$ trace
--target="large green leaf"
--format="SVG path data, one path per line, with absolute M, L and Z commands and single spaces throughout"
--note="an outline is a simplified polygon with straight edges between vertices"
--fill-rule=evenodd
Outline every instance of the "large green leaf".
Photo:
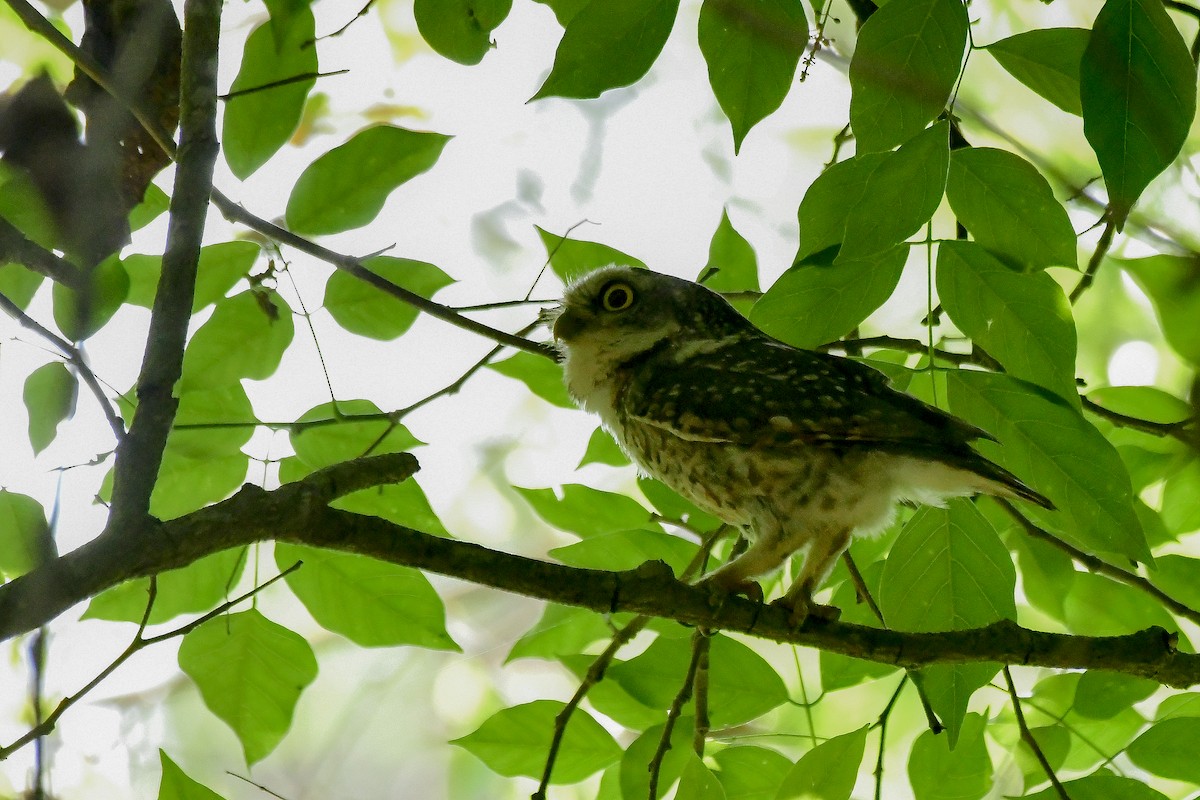
M 556 52 L 553 69 L 531 100 L 554 96 L 572 98 L 594 98 L 609 89 L 630 85 L 643 77 L 661 52 L 675 21 L 680 0 L 592 0 L 570 19 Z
M 694 798 L 696 800 L 727 800 L 727 795 L 721 783 L 714 772 L 693 752 L 686 762 L 681 772 L 676 797 Z
M 1147 185 L 1175 159 L 1185 141 L 1195 112 L 1196 72 L 1187 45 L 1159 0 L 1106 0 L 1096 19 L 1080 66 L 1081 100 L 1085 134 L 1097 156 L 1109 194 L 1109 202 L 1118 230 Z
M 871 15 L 860 30 L 849 72 L 851 89 L 850 122 L 855 134 L 859 154 L 891 149 L 910 139 L 943 111 L 958 78 L 968 32 L 968 18 L 965 5 L 959 0 L 892 0 Z
M 194 333 L 185 350 L 181 383 L 182 390 L 218 388 L 244 378 L 262 380 L 274 373 L 293 337 L 294 325 L 290 309 L 277 294 L 250 290 L 218 302 L 211 317 Z
M 1126 751 L 1131 761 L 1138 766 L 1156 775 L 1193 784 L 1200 783 L 1200 761 L 1196 757 L 1195 743 L 1200 739 L 1200 718 L 1190 717 L 1178 717 L 1158 722 L 1132 742 Z
M 418 570 L 358 555 L 284 543 L 275 543 L 276 566 L 283 570 L 302 560 L 302 566 L 285 579 L 295 595 L 322 626 L 364 647 L 414 645 L 436 649 L 460 650 L 445 629 L 445 611 L 440 598 L 423 573 Z
M 999 438 L 1001 446 L 981 441 L 977 449 L 1023 478 L 1057 504 L 1058 512 L 1037 512 L 1074 543 L 1084 548 L 1146 561 L 1152 558 L 1133 507 L 1133 493 L 1127 472 L 1115 449 L 1080 413 L 1052 395 L 1018 379 L 998 374 L 961 370 L 947 375 L 951 411 Z
M 38 565 L 43 553 L 48 554 L 47 545 L 50 541 L 51 532 L 42 506 L 32 497 L 0 488 L 0 575 L 12 579 L 31 570 Z
M 259 243 L 246 241 L 233 241 L 204 246 L 200 251 L 192 309 L 193 313 L 224 298 L 237 281 L 248 276 L 261 250 Z M 134 254 L 124 258 L 122 262 L 130 278 L 130 288 L 128 302 L 148 308 L 152 307 L 161 271 L 161 256 L 153 255 Z
M 1060 285 L 1043 272 L 1017 273 L 972 242 L 947 242 L 940 245 L 937 262 L 937 291 L 946 311 L 957 327 L 1003 365 L 1009 374 L 1042 385 L 1076 407 L 1080 404 L 1075 378 L 1076 334 L 1069 303 Z
M 848 209 L 860 200 L 864 194 L 869 177 L 888 160 L 887 154 L 875 153 L 844 160 L 825 169 L 808 187 L 798 209 L 800 242 L 794 265 L 799 265 L 813 256 L 841 244 L 845 236 Z
M 546 249 L 551 268 L 562 280 L 569 281 L 597 268 L 613 264 L 643 268 L 646 266 L 642 261 L 604 244 L 559 236 L 536 226 L 535 227 Z
M 750 313 L 751 321 L 770 335 L 796 347 L 812 348 L 840 339 L 860 324 L 892 295 L 900 279 L 908 254 L 908 247 L 897 246 L 863 258 L 824 263 L 817 257 L 793 267 L 781 276 L 755 304 Z
M 290 440 L 296 455 L 309 469 L 313 470 L 363 456 L 370 447 L 373 454 L 402 452 L 423 444 L 404 425 L 390 421 L 374 403 L 368 400 L 354 399 L 320 404 L 302 414 L 291 431 Z
M 554 405 L 565 408 L 575 408 L 563 381 L 562 368 L 552 360 L 523 351 L 519 351 L 509 358 L 498 362 L 488 363 L 488 368 L 502 375 L 522 381 L 533 394 Z
M 1080 100 L 1080 65 L 1091 34 L 1090 30 L 1077 28 L 1051 28 L 1026 31 L 988 45 L 986 49 L 1013 77 L 1064 111 L 1077 116 L 1083 115 Z
M 284 84 L 230 97 L 225 103 L 222 136 L 222 150 L 231 171 L 243 180 L 251 175 L 290 139 L 299 124 L 305 102 L 315 82 L 315 77 L 305 77 Z M 317 48 L 312 46 L 315 35 L 314 17 L 305 4 L 283 20 L 272 17 L 271 21 L 258 26 L 247 39 L 239 71 L 230 88 L 231 93 L 267 86 L 279 81 L 314 75 L 318 70 Z
M 1074 712 L 1088 718 L 1097 719 L 1109 719 L 1129 708 L 1135 703 L 1145 700 L 1159 688 L 1159 683 L 1149 679 L 1100 670 L 1092 670 L 1082 674 L 1076 689 Z
M 107 323 L 126 300 L 130 286 L 130 279 L 117 255 L 112 255 L 91 270 L 82 288 L 72 289 L 60 283 L 54 283 L 52 288 L 53 314 L 57 326 L 67 339 L 77 342 L 88 338 Z
M 779 108 L 790 89 L 798 63 L 808 44 L 808 27 L 802 4 L 788 0 L 706 0 L 701 7 L 698 34 L 699 46 L 707 64 L 709 80 L 714 94 L 732 126 L 735 154 L 739 149 L 746 135 L 754 125 Z
M 174 427 L 168 439 L 168 450 L 176 455 L 199 459 L 207 457 L 234 454 L 251 439 L 257 421 L 247 394 L 240 383 L 235 382 L 221 386 L 180 392 Z
M 1001 259 L 1021 269 L 1041 268 L 1052 266 L 1074 266 L 1076 262 L 1076 235 L 1066 211 L 1055 198 L 1049 184 L 1034 166 L 1019 156 L 1003 150 L 975 147 L 956 149 L 951 155 L 946 194 L 952 209 L 977 243 Z
M 26 379 L 23 391 L 23 398 L 28 414 L 29 443 L 35 454 L 45 449 L 56 437 L 59 424 L 73 415 L 78 394 L 78 382 L 71 372 L 62 362 L 50 362 L 34 370 Z
M 285 214 L 288 227 L 295 232 L 307 235 L 333 234 L 371 223 L 382 208 L 389 194 L 400 185 L 431 168 L 451 137 L 437 133 L 412 131 L 391 125 L 376 125 L 358 132 L 350 140 L 319 157 L 302 172 L 291 192 Z
M 511 8 L 512 0 L 415 0 L 413 11 L 418 30 L 427 43 L 437 52 L 447 58 L 465 65 L 478 64 L 492 47 L 491 32 L 503 22 Z
M 634 500 L 626 496 L 599 490 L 581 484 L 567 484 L 562 487 L 561 498 L 551 489 L 513 487 L 530 505 L 538 515 L 549 524 L 558 528 L 575 533 L 584 538 L 619 531 L 633 530 L 652 525 L 650 512 Z
M 910 139 L 896 151 L 885 155 L 868 174 L 861 195 L 852 201 L 847 197 L 848 211 L 842 245 L 837 261 L 858 259 L 884 251 L 902 242 L 915 233 L 932 217 L 944 195 L 949 163 L 948 123 L 940 122 Z
M 236 586 L 246 563 L 246 548 L 236 548 L 205 556 L 184 567 L 164 572 L 158 574 L 155 600 L 148 622 L 152 624 L 164 623 L 184 614 L 195 614 L 209 611 L 231 597 L 231 588 Z M 139 579 L 120 584 L 92 598 L 82 618 L 130 622 L 140 622 L 143 618 L 148 600 L 149 579 Z
M 1200 317 L 1200 259 L 1184 256 L 1159 255 L 1138 259 L 1118 260 L 1119 265 L 1129 272 L 1151 299 L 1166 339 L 1175 351 L 1194 365 L 1200 366 L 1200 325 L 1195 324 Z
M 1083 778 L 1063 782 L 1062 787 L 1072 800 L 1167 800 L 1167 796 L 1136 779 L 1112 774 L 1106 771 L 1101 771 Z M 1051 786 L 1034 794 L 1025 796 L 1027 800 L 1059 800 L 1062 796 L 1057 787 Z
M 164 455 L 151 498 L 150 513 L 162 520 L 173 519 L 228 497 L 246 482 L 249 458 L 240 451 L 219 455 L 207 455 L 197 458 L 168 449 Z
M 826 740 L 804 755 L 789 772 L 782 783 L 773 800 L 806 800 L 810 798 L 820 798 L 824 800 L 849 800 L 855 784 L 864 753 L 868 728 L 864 727 Z
M 691 747 L 695 721 L 689 716 L 679 718 L 671 732 L 667 752 L 662 756 L 656 795 L 651 795 L 649 789 L 650 770 L 648 766 L 655 757 L 666 732 L 663 723 L 648 727 L 626 749 L 620 764 L 620 798 L 650 798 L 654 800 L 664 797 L 681 774 L 693 755 Z
M 295 706 L 303 689 L 317 677 L 317 662 L 309 645 L 301 636 L 269 620 L 256 610 L 251 610 L 212 619 L 185 635 L 179 649 L 179 666 L 195 683 L 207 707 L 234 730 L 241 743 L 247 763 L 252 765 L 268 755 L 278 744 L 290 727 Z
M 170 759 L 166 752 L 159 749 L 162 773 L 159 787 L 158 800 L 222 800 L 221 796 L 189 776 Z
M 709 668 L 709 707 L 713 726 L 730 726 L 749 722 L 788 701 L 787 690 L 777 672 L 759 655 L 749 647 L 723 635 L 714 635 L 710 643 Z M 612 665 L 606 673 L 606 679 L 613 681 L 642 704 L 654 709 L 667 708 L 678 690 L 692 656 L 691 639 L 681 638 L 673 639 L 659 636 L 645 651 L 631 659 Z
M 976 800 L 983 797 L 993 788 L 992 777 L 993 769 L 984 738 L 985 720 L 978 713 L 967 714 L 957 745 L 952 745 L 946 736 L 939 736 L 928 730 L 923 731 L 912 746 L 908 763 L 908 774 L 916 800 Z
M 501 775 L 541 777 L 556 718 L 565 705 L 561 701 L 539 700 L 530 703 L 503 709 L 492 716 L 471 734 L 452 741 L 480 759 L 490 768 Z M 561 743 L 552 778 L 553 783 L 576 783 L 615 761 L 621 756 L 621 749 L 609 734 L 585 710 L 577 709 L 571 716 Z
M 774 800 L 777 790 L 792 766 L 789 759 L 772 749 L 749 745 L 735 745 L 715 752 L 712 757 L 717 766 L 717 776 L 727 797 L 737 800 Z
M 680 574 L 696 553 L 697 545 L 682 538 L 658 531 L 636 529 L 599 534 L 568 545 L 550 550 L 550 555 L 566 564 L 580 567 L 618 571 L 632 569 L 648 561 L 661 560 L 670 565 L 676 575 Z
M 718 292 L 750 292 L 759 290 L 758 265 L 753 247 L 732 225 L 727 210 L 723 210 L 721 220 L 710 241 L 708 262 L 700 274 L 704 286 Z
M 416 319 L 419 313 L 416 308 L 342 270 L 337 270 L 327 280 L 323 306 L 343 328 L 353 333 L 381 340 L 392 340 L 405 333 Z M 363 266 L 370 271 L 405 289 L 427 298 L 452 283 L 453 279 L 436 266 L 425 262 L 387 256 L 378 256 L 365 261 Z

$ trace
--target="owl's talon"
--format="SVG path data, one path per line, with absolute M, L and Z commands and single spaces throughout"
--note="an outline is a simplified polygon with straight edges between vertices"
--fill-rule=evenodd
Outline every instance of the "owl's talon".
M 730 583 L 722 580 L 706 579 L 699 582 L 699 586 L 708 590 L 709 594 L 710 606 L 715 609 L 720 607 L 728 597 L 742 595 L 754 602 L 762 604 L 764 597 L 761 587 L 754 581 L 741 581 Z
M 789 624 L 794 628 L 798 628 L 804 625 L 810 618 L 824 623 L 835 622 L 840 618 L 841 610 L 834 606 L 817 603 L 808 598 L 797 597 L 791 598 L 785 596 L 774 601 L 770 604 L 789 612 Z

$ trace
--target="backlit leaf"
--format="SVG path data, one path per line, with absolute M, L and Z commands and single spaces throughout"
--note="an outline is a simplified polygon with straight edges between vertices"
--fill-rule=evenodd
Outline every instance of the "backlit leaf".
M 41 556 L 50 540 L 50 529 L 42 506 L 32 497 L 0 488 L 0 575 L 11 579 L 29 571 L 39 564 Z
M 642 261 L 606 245 L 557 235 L 535 226 L 547 252 L 552 270 L 565 282 L 598 268 L 614 264 L 642 268 L 646 266 Z
M 159 787 L 158 800 L 222 800 L 221 796 L 189 776 L 172 761 L 165 751 L 159 749 L 162 773 Z
M 774 798 L 778 800 L 806 800 L 810 798 L 820 798 L 824 800 L 849 800 L 852 792 L 863 757 L 868 729 L 864 727 L 824 741 L 805 754 L 788 773 Z
M 148 622 L 158 624 L 169 621 L 181 615 L 207 612 L 231 597 L 231 589 L 237 585 L 246 563 L 246 548 L 235 548 L 202 557 L 185 567 L 158 573 L 155 601 Z M 131 622 L 140 622 L 144 616 L 149 596 L 149 579 L 139 579 L 122 583 L 93 597 L 83 615 L 83 619 L 98 619 Z
M 1080 65 L 1091 34 L 1090 30 L 1078 28 L 1049 28 L 1025 31 L 988 45 L 985 49 L 993 55 L 1003 68 L 1019 81 L 1067 113 L 1081 116 L 1080 89 Z
M 1138 259 L 1118 260 L 1119 265 L 1128 272 L 1151 299 L 1166 340 L 1177 353 L 1195 365 L 1200 366 L 1200 326 L 1195 323 L 1200 317 L 1200 260 L 1184 256 L 1159 255 Z
M 1194 744 L 1200 737 L 1200 718 L 1190 717 L 1178 717 L 1158 722 L 1132 742 L 1126 750 L 1127 755 L 1134 764 L 1156 775 L 1193 784 L 1200 782 L 1200 760 L 1197 760 Z
M 197 330 L 188 343 L 184 357 L 181 387 L 185 390 L 221 387 L 244 378 L 262 380 L 274 373 L 293 337 L 294 327 L 291 311 L 277 294 L 249 290 L 218 302 L 211 317 Z
M 415 20 L 422 37 L 440 55 L 462 64 L 471 65 L 479 63 L 492 46 L 491 33 L 507 16 L 511 8 L 511 0 L 416 0 L 413 9 Z
M 1072 800 L 1167 800 L 1167 796 L 1138 780 L 1101 771 L 1083 778 L 1063 782 L 1062 786 Z M 1043 790 L 1027 796 L 1027 800 L 1059 800 L 1061 795 L 1056 787 L 1050 786 Z
M 327 280 L 323 306 L 345 330 L 379 340 L 393 340 L 406 332 L 419 315 L 416 308 L 394 297 L 342 270 L 336 270 Z M 386 256 L 377 256 L 364 262 L 363 266 L 370 271 L 405 289 L 427 298 L 454 281 L 436 266 L 425 262 Z
M 78 383 L 69 369 L 62 362 L 50 362 L 34 370 L 26 379 L 23 391 L 23 399 L 28 413 L 30 445 L 36 455 L 45 449 L 55 438 L 59 424 L 73 415 L 78 394 Z
M 693 752 L 686 762 L 681 773 L 677 793 L 678 797 L 694 798 L 694 800 L 726 800 L 726 793 L 714 773 Z
M 552 360 L 521 350 L 505 360 L 488 363 L 487 367 L 502 375 L 522 381 L 533 394 L 554 405 L 566 408 L 575 408 L 563 382 L 562 368 Z
M 531 506 L 538 515 L 550 525 L 586 537 L 619 531 L 631 530 L 651 525 L 651 513 L 634 500 L 626 496 L 603 491 L 579 484 L 567 484 L 562 487 L 561 500 L 552 489 L 514 488 Z
M 364 456 L 374 444 L 373 454 L 403 452 L 422 444 L 404 425 L 390 421 L 372 401 L 360 399 L 354 399 L 320 404 L 307 411 L 298 418 L 296 426 L 292 429 L 290 440 L 295 453 L 306 466 L 312 470 Z
M 717 777 L 724 789 L 726 796 L 738 800 L 774 800 L 779 787 L 792 766 L 790 760 L 774 750 L 764 747 L 745 745 L 735 745 L 718 751 L 712 755 L 717 767 Z
M 908 763 L 908 773 L 915 800 L 976 800 L 983 797 L 993 788 L 992 781 L 993 767 L 987 751 L 984 735 L 985 721 L 978 713 L 967 714 L 958 742 L 952 749 L 948 737 L 935 735 L 931 730 L 924 730 L 912 746 Z

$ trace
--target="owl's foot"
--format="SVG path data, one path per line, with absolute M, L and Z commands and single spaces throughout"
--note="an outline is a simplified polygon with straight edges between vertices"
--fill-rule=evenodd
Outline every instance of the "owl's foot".
M 756 582 L 748 580 L 736 581 L 722 580 L 720 576 L 714 576 L 701 580 L 698 585 L 709 591 L 710 604 L 715 608 L 719 608 L 726 598 L 731 596 L 742 595 L 757 603 L 762 603 L 764 598 L 762 589 Z
M 785 596 L 774 601 L 770 604 L 789 611 L 789 622 L 792 627 L 798 628 L 805 624 L 810 618 L 823 622 L 835 622 L 840 618 L 841 610 L 834 606 L 817 603 L 810 596 L 804 595 L 791 596 Z

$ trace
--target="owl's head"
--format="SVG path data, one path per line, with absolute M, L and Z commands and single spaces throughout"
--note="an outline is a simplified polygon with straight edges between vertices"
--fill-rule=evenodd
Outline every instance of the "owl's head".
M 601 348 L 611 355 L 629 357 L 649 348 L 668 338 L 687 340 L 722 336 L 747 326 L 746 320 L 720 295 L 696 283 L 645 269 L 612 265 L 581 276 L 568 285 L 561 306 L 550 314 L 554 338 L 564 350 Z

